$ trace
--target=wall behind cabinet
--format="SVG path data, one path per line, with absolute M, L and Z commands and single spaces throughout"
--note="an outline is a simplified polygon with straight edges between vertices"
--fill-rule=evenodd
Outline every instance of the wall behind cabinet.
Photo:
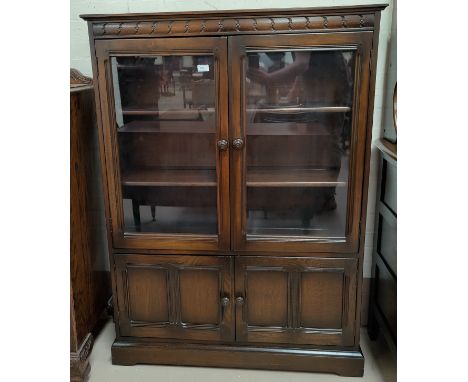
M 301 8 L 389 3 L 388 7 L 382 12 L 379 46 L 379 56 L 377 65 L 373 127 L 373 140 L 381 137 L 382 123 L 382 114 L 384 98 L 384 82 L 386 69 L 387 51 L 391 33 L 393 0 L 327 0 L 277 0 L 240 0 L 232 1 L 224 0 L 218 1 L 210 0 L 78 0 L 70 0 L 70 27 L 71 49 L 70 66 L 79 70 L 86 75 L 92 76 L 92 72 L 87 27 L 85 22 L 79 18 L 79 14 L 107 13 L 195 11 L 201 10 L 235 9 L 286 8 Z M 374 157 L 375 151 L 373 146 L 372 150 L 366 235 L 364 262 L 364 278 L 371 277 L 371 258 L 373 241 L 377 171 L 377 162 Z

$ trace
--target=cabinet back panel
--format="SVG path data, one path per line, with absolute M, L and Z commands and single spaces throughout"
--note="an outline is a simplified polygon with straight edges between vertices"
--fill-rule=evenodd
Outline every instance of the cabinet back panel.
M 248 136 L 246 148 L 248 161 L 248 165 L 253 167 L 258 166 L 265 166 L 282 167 L 286 166 L 295 167 L 304 167 L 320 169 L 332 169 L 339 168 L 341 164 L 341 151 L 333 136 L 328 134 L 321 136 L 292 135 L 286 136 L 274 135 Z
M 121 166 L 123 171 L 128 167 L 169 167 L 173 166 L 192 167 L 215 167 L 214 155 L 215 153 L 215 134 L 127 134 L 120 139 Z

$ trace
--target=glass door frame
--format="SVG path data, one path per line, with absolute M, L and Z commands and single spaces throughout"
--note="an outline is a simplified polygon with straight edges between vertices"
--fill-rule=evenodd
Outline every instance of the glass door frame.
M 237 139 L 244 140 L 241 148 L 231 151 L 231 234 L 232 250 L 241 251 L 302 252 L 329 252 L 356 253 L 359 248 L 359 241 L 361 214 L 361 203 L 367 200 L 362 193 L 365 177 L 366 140 L 370 142 L 371 126 L 367 129 L 368 121 L 369 88 L 371 79 L 369 72 L 373 37 L 371 32 L 352 32 L 348 33 L 327 33 L 256 35 L 230 36 L 228 41 L 229 57 L 229 87 L 230 131 L 232 142 Z M 246 177 L 247 170 L 246 163 L 247 128 L 245 79 L 247 63 L 247 54 L 248 50 L 261 51 L 297 49 L 303 48 L 308 50 L 339 49 L 356 51 L 352 119 L 352 132 L 350 150 L 349 177 L 346 231 L 344 239 L 326 238 L 306 238 L 299 236 L 279 236 L 247 235 L 247 207 L 246 198 L 247 194 Z
M 228 250 L 230 245 L 229 171 L 229 150 L 218 150 L 216 143 L 217 205 L 218 235 L 188 234 L 136 233 L 125 232 L 121 180 L 116 123 L 111 62 L 111 56 L 143 56 L 166 55 L 170 56 L 199 55 L 214 55 L 216 93 L 215 97 L 216 123 L 216 142 L 223 140 L 228 140 L 228 118 L 227 37 L 191 37 L 187 38 L 164 38 L 99 40 L 95 42 L 98 75 L 99 81 L 96 85 L 101 111 L 101 152 L 105 160 L 105 175 L 107 182 L 108 205 L 112 239 L 114 248 L 145 249 L 161 249 L 202 251 L 209 250 Z

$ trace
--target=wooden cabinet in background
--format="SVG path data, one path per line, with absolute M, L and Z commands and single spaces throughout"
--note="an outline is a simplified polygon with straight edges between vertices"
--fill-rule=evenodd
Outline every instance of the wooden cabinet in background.
M 369 306 L 368 331 L 370 339 L 376 339 L 379 332 L 383 334 L 391 350 L 396 352 L 397 342 L 397 146 L 384 138 L 378 141 L 377 146 L 379 150 L 379 186 L 376 205 L 376 233 L 372 261 L 372 275 Z
M 106 207 L 115 308 L 116 338 L 112 348 L 112 363 L 126 365 L 145 363 L 330 372 L 352 376 L 363 375 L 364 358 L 359 346 L 363 254 L 378 33 L 382 5 L 332 8 L 109 15 L 87 15 L 96 84 L 96 100 Z
M 95 335 L 111 294 L 105 227 L 101 182 L 99 171 L 98 144 L 95 123 L 95 113 L 93 87 L 91 80 L 72 68 L 71 73 L 70 102 L 70 229 L 70 307 L 71 311 L 70 330 L 71 381 L 82 381 L 89 369 L 88 357 L 93 345 L 93 334 Z

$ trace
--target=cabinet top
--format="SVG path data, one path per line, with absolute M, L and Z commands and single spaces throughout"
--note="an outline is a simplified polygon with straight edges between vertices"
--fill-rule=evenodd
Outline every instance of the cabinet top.
M 234 10 L 154 13 L 104 14 L 88 14 L 79 16 L 91 24 L 91 30 L 94 38 L 116 38 L 173 36 L 249 34 L 278 32 L 282 33 L 308 31 L 348 30 L 352 29 L 365 30 L 373 30 L 377 20 L 377 14 L 386 8 L 388 4 L 340 7 L 280 9 Z

